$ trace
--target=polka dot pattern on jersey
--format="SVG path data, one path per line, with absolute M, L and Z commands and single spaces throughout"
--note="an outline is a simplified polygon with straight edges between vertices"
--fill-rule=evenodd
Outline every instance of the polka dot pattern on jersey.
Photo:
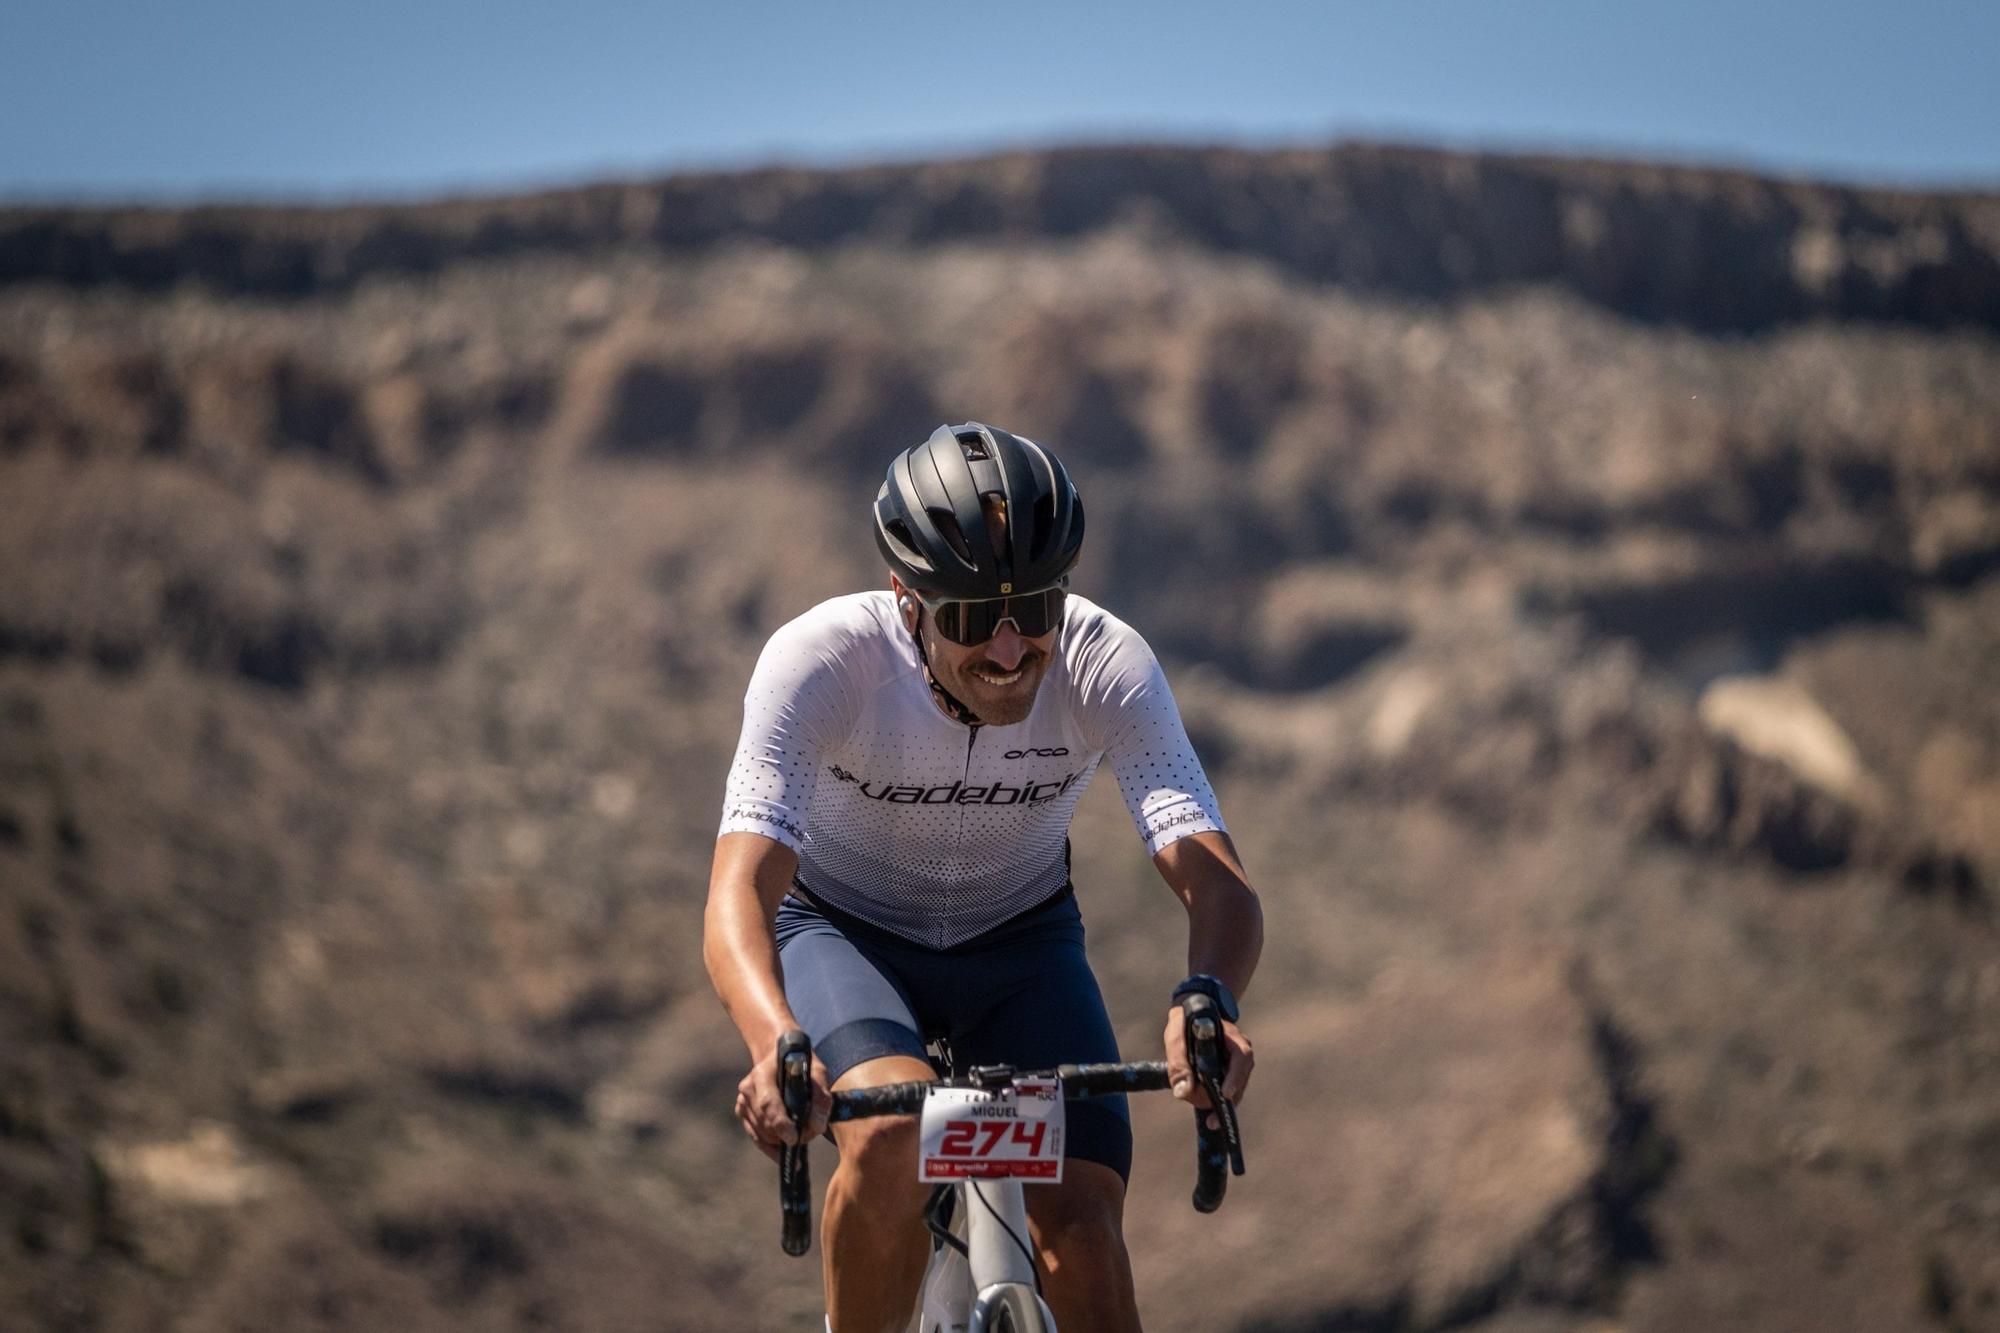
M 1223 829 L 1219 811 L 1155 658 L 1139 634 L 1079 596 L 1071 596 L 1056 654 L 1028 719 L 1014 726 L 969 728 L 944 716 L 932 701 L 914 650 L 886 591 L 833 599 L 781 629 L 765 648 L 746 694 L 744 728 L 729 778 L 721 832 L 761 832 L 799 851 L 801 881 L 821 901 L 917 942 L 942 949 L 977 935 L 1057 892 L 1067 877 L 1065 847 L 1076 804 L 1099 764 L 1107 758 L 1149 854 L 1190 833 Z

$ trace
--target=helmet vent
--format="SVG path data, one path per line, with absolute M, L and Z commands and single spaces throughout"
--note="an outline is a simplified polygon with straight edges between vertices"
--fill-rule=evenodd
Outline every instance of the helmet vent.
M 966 538 L 954 514 L 947 509 L 931 508 L 926 510 L 933 524 L 959 558 L 968 564 L 975 564 Z
M 968 432 L 955 437 L 964 449 L 965 458 L 969 461 L 988 461 L 991 456 L 985 438 L 977 433 Z
M 1046 554 L 1051 538 L 1054 524 L 1055 504 L 1052 496 L 1044 495 L 1036 500 L 1032 510 L 1030 532 L 1029 556 L 1030 560 L 1039 560 Z

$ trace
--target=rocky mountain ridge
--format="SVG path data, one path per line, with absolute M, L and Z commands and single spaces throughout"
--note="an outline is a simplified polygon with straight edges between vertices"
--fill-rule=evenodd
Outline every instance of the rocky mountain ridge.
M 449 202 L 336 209 L 214 206 L 186 209 L 0 209 L 0 284 L 40 282 L 158 291 L 192 283 L 220 292 L 288 298 L 345 290 L 372 278 L 415 279 L 462 263 L 601 253 L 622 248 L 686 256 L 749 240 L 808 252 L 856 242 L 898 248 L 1007 244 L 1133 232 L 1223 255 L 1254 256 L 1301 280 L 1394 298 L 1452 301 L 1515 286 L 1553 284 L 1627 317 L 1739 332 L 1812 319 L 1880 320 L 1943 328 L 2000 326 L 2000 197 L 1831 186 L 1706 168 L 1348 144 L 1286 151 L 1112 146 L 1001 153 L 981 158 L 828 170 L 777 168 Z

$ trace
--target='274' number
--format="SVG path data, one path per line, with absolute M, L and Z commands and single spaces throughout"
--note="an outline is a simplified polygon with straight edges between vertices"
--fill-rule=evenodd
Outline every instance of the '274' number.
M 1030 1154 L 1041 1153 L 1047 1125 L 1041 1122 L 1007 1121 L 959 1122 L 948 1125 L 939 1143 L 938 1152 L 941 1157 L 982 1157 L 990 1155 L 1003 1142 L 1010 1138 L 1013 1144 L 1026 1147 Z

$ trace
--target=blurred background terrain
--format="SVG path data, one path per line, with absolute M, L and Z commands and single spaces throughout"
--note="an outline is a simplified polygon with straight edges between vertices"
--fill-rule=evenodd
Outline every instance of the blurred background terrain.
M 404 206 L 0 209 L 0 1327 L 73 1330 L 817 1328 L 818 1268 L 779 1253 L 773 1174 L 728 1118 L 744 1058 L 698 962 L 707 859 L 748 669 L 770 630 L 825 597 L 883 582 L 862 517 L 886 459 L 942 422 L 981 418 L 1055 445 L 1080 480 L 1093 530 L 1076 586 L 1138 626 L 1159 650 L 1266 906 L 1271 939 L 1247 1012 L 1261 1064 L 1246 1114 L 1251 1171 L 1214 1218 L 1192 1214 L 1185 1114 L 1143 1103 L 1129 1228 L 1151 1326 L 1250 1330 L 2000 1330 L 2000 196 L 1807 184 L 1731 170 L 1364 145 L 1280 150 L 1076 147 L 844 169 L 777 168 Z M 1185 935 L 1107 780 L 1086 800 L 1074 841 L 1093 955 L 1128 1052 L 1149 1052 Z

